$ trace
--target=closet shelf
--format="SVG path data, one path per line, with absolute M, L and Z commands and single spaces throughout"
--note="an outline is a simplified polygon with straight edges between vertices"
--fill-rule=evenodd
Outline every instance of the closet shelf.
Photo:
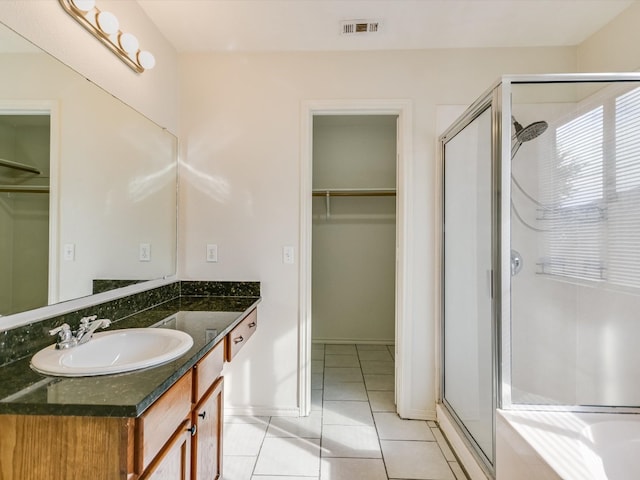
M 335 188 L 333 189 L 312 189 L 312 195 L 315 196 L 329 197 L 336 196 L 396 196 L 396 188 L 357 188 L 353 189 L 341 188 Z
M 41 171 L 34 167 L 28 165 L 13 161 L 0 158 L 0 166 L 18 170 L 30 172 L 30 173 L 41 174 Z
M 369 197 L 392 196 L 396 196 L 396 189 L 392 188 L 357 188 L 353 189 L 341 188 L 335 189 L 313 189 L 311 194 L 315 197 L 325 197 L 326 203 L 326 217 L 329 218 L 331 213 L 330 197 Z
M 28 185 L 0 185 L 0 192 L 21 193 L 49 193 L 50 190 L 48 186 Z

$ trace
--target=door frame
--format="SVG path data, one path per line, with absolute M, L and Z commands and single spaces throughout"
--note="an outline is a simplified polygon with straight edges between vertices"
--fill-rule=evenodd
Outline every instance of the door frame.
M 60 131 L 59 106 L 58 101 L 54 100 L 1 100 L 0 105 L 0 115 L 49 115 L 50 121 L 49 166 L 50 173 L 49 184 L 49 229 L 48 252 L 49 256 L 48 269 L 48 305 L 59 302 L 59 274 L 60 254 L 58 233 L 59 217 L 59 197 L 60 145 L 59 141 Z
M 412 200 L 411 190 L 412 168 L 412 106 L 410 100 L 317 100 L 303 102 L 301 106 L 300 227 L 299 275 L 300 279 L 299 302 L 299 327 L 298 404 L 301 417 L 309 415 L 311 410 L 312 294 L 311 290 L 312 266 L 312 195 L 313 117 L 317 115 L 397 115 L 396 204 L 396 244 L 395 331 L 395 389 L 397 412 L 403 419 L 410 416 L 410 400 L 412 396 L 411 368 L 412 348 L 411 337 L 413 316 L 409 315 L 412 295 L 410 282 L 412 261 L 411 236 Z

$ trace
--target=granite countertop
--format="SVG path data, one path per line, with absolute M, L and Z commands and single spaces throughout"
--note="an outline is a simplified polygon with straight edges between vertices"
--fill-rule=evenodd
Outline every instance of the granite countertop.
M 121 374 L 77 378 L 45 376 L 34 371 L 29 366 L 30 356 L 0 368 L 0 414 L 51 415 L 127 417 L 137 417 L 217 344 L 226 334 L 255 308 L 260 301 L 260 297 L 193 297 L 183 296 L 111 324 L 113 329 L 143 327 L 173 328 L 184 331 L 192 336 L 194 343 L 189 351 L 177 359 L 163 365 Z

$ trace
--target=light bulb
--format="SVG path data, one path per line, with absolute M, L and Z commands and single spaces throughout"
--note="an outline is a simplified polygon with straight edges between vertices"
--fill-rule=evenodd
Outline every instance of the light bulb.
M 138 62 L 144 69 L 152 69 L 155 65 L 155 57 L 150 52 L 146 51 L 140 51 L 137 56 Z
M 79 10 L 84 11 L 82 12 L 87 12 L 91 10 L 95 7 L 95 0 L 71 0 L 71 3 Z
M 97 22 L 99 27 L 101 31 L 108 35 L 114 34 L 118 32 L 119 26 L 119 22 L 115 15 L 109 12 L 104 11 L 97 14 Z
M 121 47 L 124 51 L 130 54 L 136 53 L 139 48 L 139 42 L 137 38 L 133 34 L 129 33 L 121 33 L 118 40 Z

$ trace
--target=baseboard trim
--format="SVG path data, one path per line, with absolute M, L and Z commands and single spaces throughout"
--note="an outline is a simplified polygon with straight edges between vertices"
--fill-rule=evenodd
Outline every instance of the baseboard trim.
M 410 409 L 406 412 L 407 416 L 402 418 L 413 420 L 436 421 L 437 416 L 435 410 Z
M 314 338 L 312 341 L 313 344 L 357 344 L 380 345 L 395 345 L 395 339 L 368 339 L 364 338 L 350 339 L 321 338 Z
M 300 408 L 292 408 L 288 409 L 282 408 L 254 407 L 249 406 L 247 407 L 235 407 L 224 405 L 224 411 L 225 415 L 238 416 L 272 416 L 295 417 L 300 417 Z

